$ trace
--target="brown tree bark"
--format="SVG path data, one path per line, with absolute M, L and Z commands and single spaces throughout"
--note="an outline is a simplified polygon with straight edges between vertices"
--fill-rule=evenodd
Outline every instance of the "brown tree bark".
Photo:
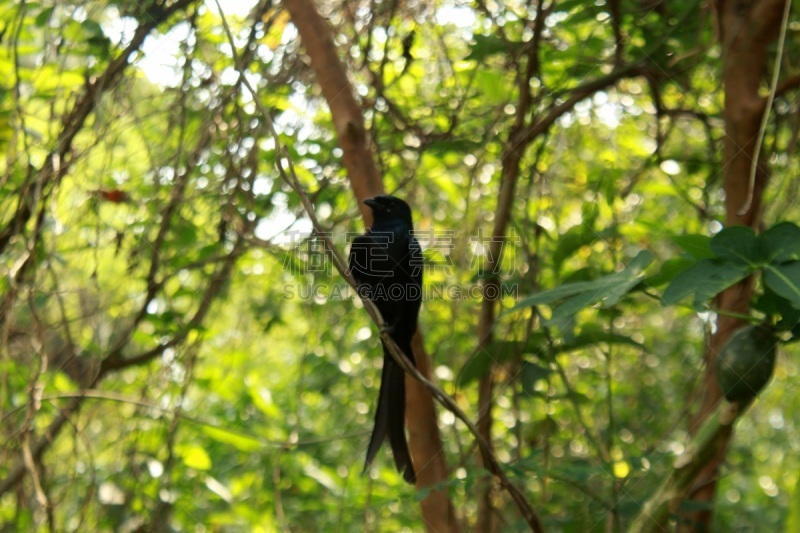
M 293 24 L 297 27 L 301 40 L 310 60 L 325 99 L 329 106 L 339 143 L 343 151 L 343 163 L 366 225 L 370 226 L 372 222 L 372 211 L 363 204 L 363 200 L 384 193 L 384 189 L 381 177 L 373 158 L 368 133 L 365 126 L 361 108 L 355 97 L 355 93 L 332 38 L 331 30 L 326 20 L 322 18 L 312 0 L 289 0 L 283 3 L 291 16 Z
M 313 0 L 286 0 L 284 4 L 297 28 L 330 110 L 343 154 L 343 161 L 352 188 L 366 225 L 371 225 L 372 213 L 363 203 L 364 199 L 383 193 L 384 187 L 372 153 L 360 106 L 355 98 L 353 89 L 333 41 L 329 25 L 320 15 Z M 448 470 L 438 425 L 434 401 L 429 391 L 419 382 L 406 375 L 407 426 L 409 431 L 409 444 L 417 475 L 417 488 L 432 487 L 448 478 Z M 459 527 L 452 503 L 445 490 L 432 490 L 421 503 L 422 515 L 427 531 L 438 532 L 458 532 Z M 420 332 L 413 338 L 413 350 L 418 369 L 426 378 L 431 379 L 430 359 L 424 348 Z
M 754 184 L 751 188 L 751 169 L 766 99 L 758 93 L 763 81 L 767 79 L 768 47 L 778 36 L 785 0 L 738 1 L 720 0 L 717 4 L 718 27 L 723 49 L 723 78 L 725 94 L 725 128 L 723 167 L 726 217 L 724 226 L 743 225 L 757 229 L 761 223 L 763 191 L 769 176 L 763 157 L 759 158 Z M 739 319 L 720 314 L 717 321 L 717 330 L 711 338 L 705 354 L 705 372 L 702 384 L 702 397 L 700 409 L 691 419 L 690 431 L 693 435 L 719 403 L 722 396 L 714 372 L 717 355 L 735 330 L 743 325 Z M 717 454 L 710 460 L 697 478 L 689 499 L 695 502 L 712 503 L 716 493 L 719 468 L 724 460 L 733 431 Z M 722 313 L 748 314 L 754 279 L 750 277 L 720 293 L 717 298 L 717 307 Z M 680 529 L 686 531 L 708 531 L 711 523 L 712 513 L 710 509 L 682 514 Z
M 489 243 L 485 270 L 486 276 L 483 286 L 483 298 L 478 326 L 479 350 L 487 350 L 492 341 L 492 331 L 494 327 L 496 298 L 491 295 L 500 294 L 499 282 L 495 272 L 500 263 L 500 257 L 510 219 L 516 185 L 520 172 L 520 163 L 525 147 L 509 147 L 504 154 L 502 171 L 503 179 L 499 196 L 491 242 Z M 493 417 L 491 408 L 493 404 L 493 374 L 491 366 L 479 381 L 478 430 L 490 446 L 492 442 L 492 427 Z M 478 519 L 475 530 L 482 532 L 494 532 L 494 514 L 492 501 L 493 485 L 483 486 L 478 504 Z M 523 126 L 522 121 L 514 131 L 519 131 Z M 524 113 L 520 113 L 519 117 L 524 117 Z
M 410 376 L 406 376 L 407 402 L 407 427 L 409 434 L 409 446 L 416 470 L 418 487 L 431 487 L 449 478 L 449 471 L 445 460 L 441 435 L 436 423 L 437 414 L 432 396 L 426 388 Z M 434 490 L 421 502 L 422 516 L 428 531 L 435 532 L 456 532 L 460 531 L 454 507 L 446 491 Z M 418 370 L 428 379 L 432 376 L 430 359 L 425 350 L 423 336 L 419 329 L 412 340 L 412 347 Z M 431 425 L 435 425 L 435 430 L 431 431 Z

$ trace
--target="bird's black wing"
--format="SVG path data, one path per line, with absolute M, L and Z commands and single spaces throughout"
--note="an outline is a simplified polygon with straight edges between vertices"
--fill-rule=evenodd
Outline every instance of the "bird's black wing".
M 349 262 L 348 271 L 359 285 L 363 283 L 367 280 L 369 269 L 370 246 L 374 243 L 368 231 L 366 234 L 355 237 L 351 245 L 349 256 Z
M 382 342 L 384 356 L 379 395 L 375 415 L 373 431 L 368 446 L 364 471 L 371 466 L 382 444 L 388 438 L 397 469 L 408 483 L 415 483 L 416 478 L 405 434 L 405 373 L 389 352 L 387 346 Z M 409 258 L 405 252 L 402 257 L 386 257 L 389 251 L 387 235 L 372 235 L 369 231 L 364 235 L 358 236 L 352 241 L 349 259 L 349 271 L 357 282 L 360 296 L 368 298 L 384 284 L 407 280 Z M 413 361 L 410 342 L 413 331 L 407 332 L 407 321 L 412 318 L 416 326 L 416 313 L 412 313 L 413 317 L 405 316 L 407 304 L 406 298 L 395 301 L 386 300 L 384 294 L 374 301 L 391 331 L 391 336 L 401 350 Z M 382 272 L 392 271 L 392 276 L 376 274 L 376 270 Z M 380 247 L 380 253 L 376 254 L 373 247 Z M 399 328 L 395 327 L 398 318 L 401 323 Z

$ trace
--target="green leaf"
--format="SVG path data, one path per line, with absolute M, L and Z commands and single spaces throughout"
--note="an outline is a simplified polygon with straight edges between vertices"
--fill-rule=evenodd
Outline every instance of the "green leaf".
M 789 331 L 800 323 L 800 309 L 796 309 L 789 300 L 777 294 L 767 286 L 765 286 L 763 292 L 753 304 L 753 309 L 761 312 L 770 317 L 778 317 L 781 319 L 775 324 L 775 328 L 780 331 Z
M 782 222 L 766 230 L 759 238 L 762 258 L 766 263 L 776 263 L 800 260 L 800 227 L 790 222 Z
M 559 429 L 559 425 L 552 417 L 548 415 L 541 420 L 534 423 L 532 427 L 534 434 L 539 435 L 554 435 L 558 433 Z
M 524 347 L 521 351 L 521 353 L 534 355 L 537 357 L 547 357 L 549 350 L 549 343 L 548 336 L 544 331 L 540 330 L 531 333 Z M 520 353 L 519 351 L 514 353 Z
M 674 280 L 678 275 L 686 270 L 697 262 L 686 257 L 678 257 L 667 260 L 663 263 L 660 271 L 655 275 L 647 277 L 644 282 L 647 287 L 658 287 Z
M 607 307 L 615 306 L 619 299 L 623 296 L 641 281 L 641 272 L 653 261 L 653 257 L 652 253 L 646 250 L 642 250 L 634 257 L 620 274 L 620 276 L 624 281 L 615 286 L 611 286 L 606 294 L 604 305 Z
M 667 305 L 673 305 L 691 294 L 695 294 L 694 307 L 699 309 L 711 298 L 726 288 L 736 283 L 748 275 L 752 271 L 747 265 L 716 260 L 703 259 L 677 276 L 667 288 L 662 297 L 662 304 Z
M 520 47 L 522 43 L 506 41 L 498 37 L 482 35 L 473 35 L 475 43 L 471 45 L 471 50 L 469 54 L 465 59 L 468 60 L 474 60 L 480 62 L 493 55 L 502 54 L 508 54 Z
M 512 341 L 498 340 L 493 342 L 484 350 L 482 350 L 477 353 L 463 365 L 458 377 L 457 383 L 462 386 L 470 383 L 485 375 L 491 366 L 509 361 L 516 355 L 522 354 L 525 350 L 525 345 L 520 341 Z
M 194 225 L 187 223 L 181 225 L 177 230 L 175 237 L 176 237 L 176 244 L 180 247 L 187 247 L 199 241 L 197 229 Z
M 53 382 L 53 386 L 56 391 L 61 392 L 72 392 L 77 388 L 74 382 L 69 379 L 64 373 L 60 372 L 55 374 L 54 375 Z
M 647 250 L 642 250 L 637 253 L 637 255 L 625 266 L 624 271 L 630 275 L 639 275 L 653 260 L 653 254 Z
M 800 261 L 793 262 L 779 265 L 766 265 L 764 268 L 764 284 L 778 295 L 790 301 L 793 307 L 800 310 Z
M 209 470 L 212 465 L 211 459 L 205 449 L 198 445 L 189 445 L 187 446 L 179 447 L 178 451 L 184 463 L 187 467 L 199 470 Z
M 86 38 L 87 40 L 100 37 L 105 37 L 101 26 L 96 22 L 90 19 L 87 19 L 80 23 L 86 33 Z
M 270 391 L 266 387 L 258 386 L 256 379 L 249 380 L 251 384 L 247 387 L 247 391 L 253 403 L 268 419 L 281 416 L 280 409 L 273 403 Z
M 587 5 L 585 1 L 581 0 L 565 0 L 562 2 L 558 2 L 554 7 L 555 12 L 569 12 L 574 9 L 579 8 L 580 12 L 591 11 L 591 9 L 586 9 Z
M 54 10 L 54 7 L 51 6 L 42 10 L 36 17 L 34 21 L 34 25 L 40 28 L 44 27 L 49 21 L 51 17 Z
M 641 281 L 641 271 L 652 261 L 653 257 L 649 251 L 643 250 L 637 256 L 633 258 L 623 271 L 614 273 L 589 282 L 577 282 L 560 286 L 550 290 L 541 292 L 523 299 L 503 314 L 507 314 L 521 309 L 543 304 L 549 304 L 568 297 L 574 297 L 557 307 L 553 314 L 553 321 L 575 313 L 585 307 L 602 301 L 606 307 L 613 306 L 623 296 Z
M 546 380 L 553 371 L 550 368 L 533 363 L 528 361 L 524 361 L 520 373 L 520 381 L 524 391 L 528 394 L 537 394 L 535 387 L 536 382 L 540 380 Z
M 596 281 L 584 281 L 565 284 L 555 288 L 537 293 L 522 299 L 513 307 L 502 314 L 508 314 L 522 309 L 544 304 L 549 304 L 567 297 L 590 290 L 598 285 Z
M 71 71 L 57 71 L 49 67 L 42 67 L 42 76 L 38 77 L 35 83 L 36 90 L 42 92 L 49 92 L 58 89 L 67 89 L 72 90 L 84 85 L 86 80 L 79 72 Z
M 558 271 L 564 261 L 584 246 L 590 245 L 601 239 L 606 239 L 617 234 L 617 229 L 614 225 L 599 232 L 595 230 L 594 225 L 583 224 L 571 228 L 564 234 L 559 236 L 557 247 L 553 254 L 552 258 L 554 269 Z
M 685 252 L 696 259 L 705 259 L 715 257 L 711 250 L 711 237 L 706 235 L 694 234 L 687 234 L 685 235 L 678 235 L 672 236 L 671 240 Z
M 481 93 L 481 97 L 489 104 L 496 104 L 506 102 L 509 92 L 508 79 L 503 75 L 493 70 L 485 69 L 478 69 L 475 79 L 475 84 Z
M 642 349 L 646 348 L 642 344 L 634 340 L 628 336 L 609 332 L 599 331 L 594 332 L 588 332 L 580 334 L 570 341 L 558 346 L 557 352 L 569 352 L 589 346 L 602 343 L 609 344 L 627 345 Z
M 760 257 L 758 237 L 752 228 L 744 226 L 732 226 L 722 230 L 711 239 L 710 248 L 716 257 L 734 262 L 737 262 L 749 265 L 757 265 L 760 261 Z
M 589 267 L 585 267 L 577 270 L 573 272 L 567 274 L 563 279 L 562 284 L 566 285 L 566 284 L 570 283 L 583 282 L 593 281 L 597 275 L 594 269 Z
M 609 275 L 589 283 L 591 286 L 585 291 L 572 297 L 554 309 L 553 314 L 548 324 L 560 321 L 573 315 L 584 308 L 600 302 L 607 308 L 616 305 L 620 298 L 629 292 L 641 282 L 640 272 L 652 259 L 651 253 L 643 250 L 623 271 Z
M 81 24 L 74 20 L 68 20 L 61 28 L 60 30 L 62 34 L 67 40 L 72 41 L 83 41 L 86 37 L 84 34 L 85 30 Z
M 442 155 L 455 152 L 461 154 L 473 153 L 483 147 L 485 143 L 471 141 L 466 139 L 448 139 L 446 140 L 438 140 L 426 145 L 426 152 L 436 155 Z
M 219 442 L 231 445 L 240 451 L 247 452 L 259 451 L 262 447 L 261 442 L 257 439 L 251 436 L 218 427 L 206 426 L 202 426 L 201 431 L 211 438 Z
M 555 322 L 559 322 L 574 315 L 582 309 L 590 306 L 599 301 L 600 289 L 583 292 L 572 297 L 554 308 L 551 319 L 547 321 L 547 325 L 551 325 Z

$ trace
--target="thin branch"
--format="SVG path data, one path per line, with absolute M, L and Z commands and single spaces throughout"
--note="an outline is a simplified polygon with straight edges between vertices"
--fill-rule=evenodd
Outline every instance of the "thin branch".
M 151 7 L 146 14 L 146 21 L 140 25 L 127 49 L 110 63 L 103 75 L 91 81 L 71 112 L 64 120 L 64 125 L 56 149 L 52 152 L 36 180 L 38 191 L 45 184 L 57 184 L 66 172 L 72 160 L 64 161 L 63 157 L 70 151 L 72 141 L 93 109 L 100 94 L 114 86 L 128 64 L 128 59 L 138 48 L 153 28 L 181 9 L 191 4 L 193 0 L 179 0 L 167 8 Z M 176 345 L 203 322 L 215 297 L 220 293 L 231 273 L 236 260 L 243 251 L 245 239 L 241 234 L 225 262 L 211 281 L 196 312 L 185 328 L 169 341 L 143 353 L 129 358 L 118 357 L 123 345 L 115 347 L 102 363 L 98 373 L 90 379 L 87 387 L 93 387 L 105 376 L 112 371 L 146 363 L 161 354 L 168 348 Z M 37 464 L 73 414 L 79 410 L 85 398 L 82 394 L 78 394 L 65 406 L 36 442 L 27 447 L 23 461 L 10 468 L 5 478 L 0 481 L 0 496 L 15 487 L 23 478 L 30 464 Z M 30 213 L 22 213 L 0 232 L 0 246 L 9 240 L 16 224 L 27 218 Z M 148 287 L 159 286 L 150 270 Z M 20 205 L 35 205 L 24 202 Z
M 621 13 L 620 0 L 609 0 L 608 6 L 613 29 L 615 45 L 614 56 L 614 64 L 615 68 L 619 68 L 623 64 L 624 42 L 623 35 L 621 29 L 622 15 Z
M 381 332 L 381 339 L 389 348 L 390 354 L 406 373 L 411 375 L 426 388 L 435 399 L 464 423 L 476 439 L 490 471 L 500 479 L 503 486 L 509 493 L 525 519 L 534 531 L 539 532 L 543 530 L 538 516 L 520 491 L 510 480 L 503 470 L 499 462 L 492 453 L 488 443 L 482 438 L 477 428 L 470 419 L 450 397 L 424 376 L 418 370 L 399 349 L 386 331 L 382 318 L 375 304 L 367 299 L 362 301 L 367 312 Z M 275 149 L 279 155 L 276 159 L 276 167 L 283 180 L 297 193 L 319 239 L 325 243 L 325 248 L 335 268 L 354 290 L 357 286 L 355 280 L 349 272 L 347 263 L 318 219 L 311 201 L 297 178 L 290 155 L 283 147 L 272 120 L 271 116 L 258 98 L 255 90 L 240 70 L 240 77 L 245 87 L 250 91 L 275 144 Z M 225 31 L 231 32 L 224 22 Z
M 562 116 L 573 109 L 575 105 L 596 92 L 612 86 L 622 79 L 636 77 L 642 74 L 643 70 L 641 65 L 637 63 L 632 63 L 594 80 L 589 81 L 570 90 L 570 96 L 564 101 L 553 107 L 547 115 L 520 134 L 517 139 L 511 139 L 513 143 L 512 148 L 520 147 L 527 144 L 533 139 L 545 131 Z
M 752 206 L 758 167 L 760 160 L 760 154 L 773 102 L 777 92 L 781 63 L 786 41 L 786 34 L 791 7 L 791 0 L 784 0 L 785 4 L 780 29 L 779 39 L 770 91 L 766 99 L 764 111 L 762 115 L 762 119 L 754 149 L 753 156 L 751 160 L 750 177 L 748 187 L 748 191 L 745 203 L 738 212 L 738 216 L 743 216 L 749 211 Z
M 303 45 L 309 56 L 324 97 L 331 111 L 338 142 L 343 152 L 343 163 L 365 225 L 370 227 L 373 219 L 371 211 L 361 200 L 384 192 L 384 186 L 371 148 L 373 144 L 368 137 L 361 110 L 354 97 L 355 91 L 339 58 L 328 22 L 319 15 L 313 0 L 285 0 L 285 4 L 300 35 Z M 410 376 L 405 376 L 406 402 L 411 408 L 406 419 L 406 425 L 409 431 L 409 445 L 413 458 L 426 466 L 418 472 L 417 487 L 432 489 L 419 503 L 427 529 L 455 532 L 460 529 L 452 502 L 448 496 L 446 482 L 448 470 L 439 429 L 434 398 L 424 386 Z M 431 375 L 431 362 L 423 346 L 421 330 L 413 338 L 413 348 L 419 370 L 426 375 Z M 279 148 L 280 146 L 268 113 L 264 112 L 256 93 L 249 87 Z M 285 174 L 284 165 L 291 167 L 291 161 L 282 150 L 276 150 L 279 157 L 278 171 Z M 230 38 L 230 33 L 223 19 L 223 23 Z
M 153 29 L 177 12 L 191 4 L 194 0 L 178 0 L 167 8 L 155 3 L 148 7 L 128 46 L 115 58 L 108 65 L 102 75 L 88 79 L 84 90 L 70 112 L 62 120 L 62 128 L 57 138 L 55 146 L 46 159 L 44 164 L 37 174 L 36 180 L 51 186 L 59 183 L 75 159 L 69 157 L 74 138 L 82 129 L 87 119 L 93 111 L 102 94 L 114 87 L 129 64 L 131 56 L 138 51 L 145 39 Z M 18 210 L 14 217 L 0 233 L 0 252 L 4 249 L 12 237 L 22 229 L 31 215 L 31 206 L 36 205 L 24 195 L 20 197 Z
M 540 521 L 536 513 L 520 490 L 511 482 L 491 450 L 489 444 L 482 436 L 477 427 L 452 398 L 425 377 L 419 371 L 398 348 L 387 332 L 380 314 L 374 303 L 369 300 L 362 300 L 365 309 L 381 332 L 381 339 L 389 348 L 390 354 L 406 373 L 411 375 L 424 386 L 439 403 L 463 422 L 475 438 L 485 463 L 491 473 L 498 477 L 502 485 L 509 493 L 526 521 L 535 532 L 543 531 Z M 279 167 L 281 175 L 298 195 L 315 229 L 321 227 L 312 204 L 296 178 L 288 152 L 284 152 L 289 169 Z M 335 268 L 351 287 L 356 288 L 357 284 L 349 272 L 347 263 L 327 233 L 319 231 L 317 236 L 322 240 Z
M 324 97 L 329 106 L 343 155 L 342 161 L 347 170 L 348 179 L 357 197 L 365 198 L 383 193 L 383 186 L 380 175 L 374 161 L 360 106 L 356 100 L 351 85 L 330 34 L 330 28 L 326 21 L 310 6 L 306 2 L 298 0 L 285 0 L 284 5 L 291 15 L 293 24 L 297 27 L 318 79 Z M 359 205 L 364 220 L 371 221 L 372 215 L 368 206 Z M 253 99 L 258 100 L 257 94 Z

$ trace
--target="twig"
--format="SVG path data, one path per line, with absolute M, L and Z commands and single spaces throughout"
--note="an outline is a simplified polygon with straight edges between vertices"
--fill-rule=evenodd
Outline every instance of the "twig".
M 539 518 L 520 490 L 512 483 L 491 451 L 489 445 L 482 437 L 470 419 L 450 397 L 421 374 L 399 349 L 385 330 L 383 320 L 375 304 L 368 300 L 363 300 L 364 307 L 381 332 L 381 339 L 389 348 L 390 353 L 403 370 L 411 375 L 425 387 L 438 402 L 464 423 L 475 438 L 490 471 L 500 479 L 502 485 L 509 493 L 525 519 L 534 531 L 541 532 L 542 528 Z M 244 85 L 251 93 L 254 102 L 262 115 L 275 144 L 275 148 L 279 155 L 276 159 L 276 167 L 283 180 L 297 193 L 319 239 L 323 241 L 334 266 L 351 287 L 356 288 L 357 284 L 348 270 L 347 263 L 316 216 L 315 210 L 308 196 L 302 187 L 295 173 L 293 163 L 288 151 L 284 149 L 274 126 L 271 116 L 260 101 L 256 92 L 247 79 L 240 71 L 240 75 Z M 232 41 L 230 30 L 223 17 L 223 27 Z M 234 50 L 234 61 L 237 62 Z
M 411 375 L 426 388 L 437 401 L 464 423 L 475 438 L 486 464 L 491 472 L 499 478 L 502 485 L 510 495 L 528 524 L 537 533 L 543 531 L 539 517 L 518 487 L 513 484 L 503 470 L 499 462 L 491 451 L 489 444 L 481 436 L 476 426 L 452 398 L 421 374 L 396 345 L 386 331 L 383 320 L 375 304 L 369 300 L 362 300 L 365 309 L 381 332 L 381 339 L 389 349 L 390 354 L 405 372 Z M 311 201 L 297 178 L 289 152 L 283 147 L 274 125 L 272 118 L 259 99 L 257 93 L 240 69 L 239 71 L 243 84 L 249 90 L 275 144 L 275 149 L 279 156 L 276 160 L 276 167 L 281 177 L 298 195 L 318 238 L 322 240 L 335 268 L 353 289 L 357 287 L 355 280 L 349 272 L 347 263 L 318 219 Z M 223 15 L 223 27 L 229 39 L 233 43 L 233 36 Z M 235 48 L 232 48 L 234 56 L 234 63 L 238 65 Z M 218 10 L 222 13 L 219 0 L 215 0 Z
M 44 346 L 44 329 L 31 294 L 29 294 L 29 307 L 38 331 L 40 346 L 39 350 L 41 358 L 40 363 L 34 373 L 29 385 L 29 397 L 23 431 L 22 454 L 24 463 L 31 477 L 37 502 L 46 511 L 51 505 L 42 485 L 39 473 L 41 466 L 39 460 L 34 460 L 31 445 L 34 419 L 41 406 L 41 399 L 43 386 L 39 379 L 48 371 L 48 356 Z M 40 234 L 36 230 L 35 235 Z
M 5 478 L 0 479 L 0 497 L 18 485 L 28 471 L 27 464 L 40 462 L 44 453 L 53 443 L 72 415 L 79 410 L 88 396 L 86 390 L 95 386 L 110 372 L 148 363 L 167 349 L 184 341 L 190 332 L 197 329 L 203 322 L 213 302 L 228 282 L 236 261 L 244 251 L 245 233 L 251 228 L 249 224 L 240 234 L 231 251 L 227 253 L 209 282 L 196 311 L 187 324 L 170 341 L 160 344 L 154 348 L 128 358 L 120 357 L 125 343 L 114 347 L 103 361 L 100 368 L 89 380 L 82 390 L 76 393 L 26 451 L 29 456 L 6 470 Z M 100 94 L 114 86 L 128 65 L 128 60 L 152 29 L 180 10 L 192 4 L 194 0 L 179 0 L 164 9 L 157 6 L 147 12 L 130 45 L 121 54 L 111 61 L 103 74 L 91 82 L 70 113 L 63 120 L 62 129 L 58 137 L 58 143 L 37 175 L 36 183 L 40 185 L 50 185 L 48 191 L 52 192 L 74 159 L 65 160 L 63 156 L 71 151 L 73 139 L 83 127 L 85 120 L 94 109 L 94 105 Z M 26 211 L 10 222 L 0 233 L 0 250 L 15 232 L 17 222 L 27 222 L 32 212 L 28 201 L 31 193 L 25 192 L 21 202 L 26 207 Z M 48 196 L 43 192 L 39 203 L 44 203 Z M 38 216 L 43 217 L 43 207 Z M 0 307 L 0 316 L 4 310 Z
M 501 465 L 492 452 L 488 443 L 481 435 L 477 427 L 457 404 L 448 395 L 422 375 L 419 371 L 400 350 L 385 330 L 383 320 L 375 304 L 369 300 L 362 300 L 366 310 L 381 332 L 381 340 L 387 345 L 392 356 L 405 372 L 411 375 L 425 387 L 438 402 L 464 423 L 475 438 L 485 463 L 491 472 L 499 478 L 502 485 L 509 493 L 525 519 L 534 531 L 539 532 L 543 529 L 538 517 L 522 493 L 510 480 L 502 469 Z M 287 151 L 285 153 L 291 175 L 282 168 L 278 168 L 281 175 L 298 195 L 314 227 L 321 227 L 306 193 L 301 187 L 294 174 Z M 328 235 L 318 231 L 318 237 L 323 241 L 335 267 L 345 280 L 355 289 L 357 284 L 348 270 L 347 263 Z

